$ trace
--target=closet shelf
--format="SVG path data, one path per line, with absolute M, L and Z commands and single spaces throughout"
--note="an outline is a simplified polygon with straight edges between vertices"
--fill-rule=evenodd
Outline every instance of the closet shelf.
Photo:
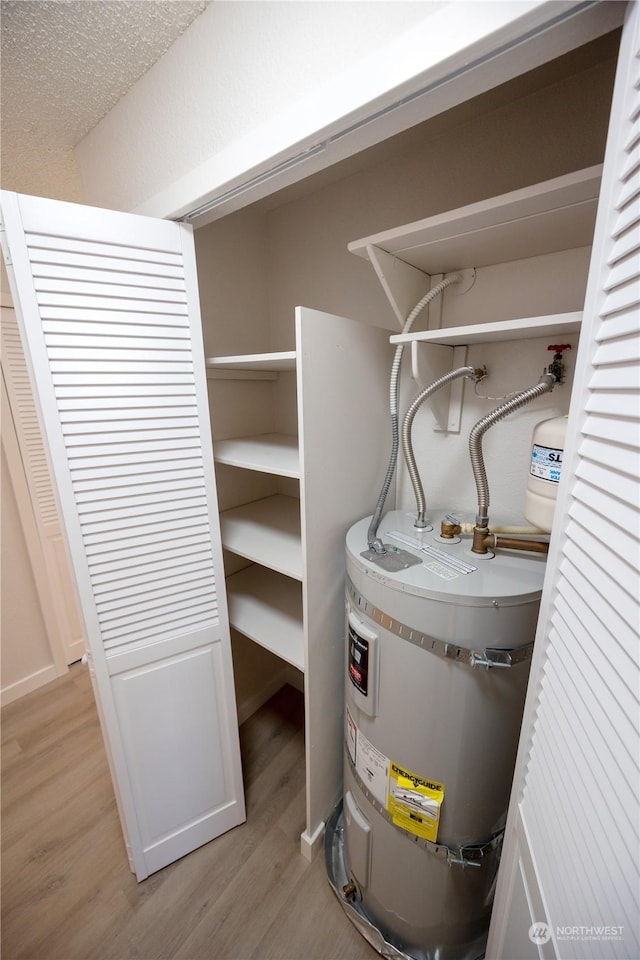
M 297 437 L 289 435 L 273 433 L 214 442 L 214 459 L 218 463 L 291 478 L 300 478 L 299 455 Z
M 549 337 L 579 332 L 582 321 L 582 312 L 567 313 L 518 319 L 415 332 L 403 335 L 399 334 L 390 336 L 390 342 L 396 344 L 410 343 L 414 342 L 439 344 L 449 346 L 469 345 L 473 343 L 502 341 L 533 338 L 545 336 Z
M 465 268 L 501 263 L 591 244 L 593 236 L 602 169 L 601 164 L 535 185 L 389 230 L 349 243 L 348 249 L 356 255 L 371 259 L 371 248 L 378 248 L 429 275 L 442 274 Z
M 303 621 L 302 616 L 302 588 L 297 581 L 260 566 L 252 566 L 228 578 L 226 582 L 229 610 L 229 620 L 232 627 L 303 672 L 305 667 Z
M 392 229 L 349 243 L 350 252 L 370 260 L 401 329 L 413 308 L 429 290 L 437 277 L 461 271 L 469 272 L 572 250 L 590 247 L 594 231 L 602 168 L 598 165 Z M 456 286 L 445 293 L 445 299 L 455 297 Z M 464 282 L 459 293 L 466 291 Z
M 277 379 L 279 372 L 294 371 L 296 364 L 296 351 L 291 351 L 206 358 L 207 378 L 235 379 Z
M 224 511 L 220 515 L 222 542 L 225 549 L 293 578 L 303 580 L 303 569 L 300 525 L 300 501 L 293 497 L 278 494 Z

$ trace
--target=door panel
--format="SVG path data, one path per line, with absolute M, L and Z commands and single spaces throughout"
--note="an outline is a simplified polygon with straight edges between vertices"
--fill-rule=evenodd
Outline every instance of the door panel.
M 179 857 L 187 833 L 193 836 L 193 848 L 210 839 L 212 821 L 216 819 L 216 834 L 236 824 L 233 796 L 233 773 L 223 749 L 224 737 L 208 739 L 201 735 L 204 730 L 225 729 L 225 689 L 220 689 L 219 678 L 222 674 L 221 643 L 216 642 L 117 673 L 112 680 L 117 715 L 123 739 L 141 837 L 147 862 L 165 858 L 167 849 L 175 845 Z M 176 829 L 184 834 L 174 841 Z M 153 792 L 146 789 L 149 782 L 154 784 Z M 185 698 L 190 706 L 185 710 Z
M 245 819 L 238 736 L 192 234 L 183 225 L 3 192 L 4 251 L 53 467 L 82 607 L 105 738 L 134 869 L 139 879 Z

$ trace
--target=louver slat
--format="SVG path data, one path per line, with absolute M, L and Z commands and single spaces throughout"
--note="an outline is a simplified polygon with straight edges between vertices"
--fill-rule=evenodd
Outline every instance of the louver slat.
M 625 726 L 627 731 L 624 735 L 629 737 L 629 753 L 632 752 L 633 713 L 637 701 L 636 693 L 628 683 L 628 659 L 623 652 L 619 652 L 616 660 L 611 659 L 605 650 L 594 648 L 591 663 L 594 671 L 593 680 L 600 678 L 610 690 L 616 688 L 616 712 L 621 721 L 621 727 Z M 565 623 L 575 622 L 575 627 L 573 633 L 578 643 L 580 638 L 587 629 L 593 615 L 584 598 L 572 586 L 568 578 L 563 581 L 563 587 L 558 596 L 557 608 Z
M 187 507 L 178 511 L 170 509 L 159 511 L 153 502 L 146 505 L 146 510 L 141 510 L 133 514 L 132 521 L 127 524 L 127 515 L 125 510 L 118 510 L 116 517 L 109 517 L 109 522 L 104 524 L 99 520 L 92 522 L 93 512 L 83 517 L 84 539 L 87 555 L 94 558 L 99 549 L 122 549 L 140 544 L 150 543 L 156 537 L 164 537 L 168 541 L 182 538 L 200 529 L 205 529 L 208 518 L 203 504 L 192 505 L 189 500 Z M 95 516 L 102 518 L 107 511 L 102 511 Z M 168 519 L 162 520 L 165 515 Z
M 125 286 L 152 288 L 156 291 L 167 290 L 184 290 L 184 275 L 181 269 L 176 270 L 173 276 L 163 275 L 162 270 L 167 268 L 157 265 L 153 273 L 143 272 L 145 265 L 139 265 L 136 269 L 132 269 L 133 265 L 124 261 L 119 261 L 109 258 L 106 263 L 95 260 L 93 264 L 87 265 L 78 263 L 78 258 L 69 257 L 56 263 L 35 263 L 32 252 L 33 275 L 36 280 L 35 286 L 37 290 L 67 289 L 65 282 L 70 283 L 69 290 L 75 290 L 77 283 L 88 284 L 114 284 Z
M 119 276 L 119 283 L 137 285 L 175 288 L 176 284 L 184 281 L 184 268 L 180 265 L 173 266 L 165 263 L 128 260 L 109 257 L 106 263 L 103 257 L 98 256 L 75 254 L 65 250 L 38 249 L 31 246 L 30 253 L 33 276 L 44 278 L 51 277 L 89 280 L 93 277 L 102 281 L 112 276 Z
M 149 310 L 135 312 L 111 308 L 107 318 L 102 309 L 94 309 L 71 304 L 65 307 L 41 305 L 39 310 L 44 329 L 51 330 L 57 322 L 63 321 L 78 322 L 96 322 L 101 324 L 108 320 L 112 324 L 129 324 L 133 323 L 144 326 L 152 325 L 157 326 L 175 327 L 186 326 L 187 314 L 176 311 L 164 313 L 155 312 L 152 304 Z
M 153 578 L 158 571 L 164 571 L 163 562 L 160 558 L 150 562 L 145 562 L 138 557 L 138 562 L 125 567 L 119 572 L 114 563 L 104 562 L 97 564 L 92 564 L 93 572 L 94 593 L 97 597 L 106 590 L 119 587 L 125 584 L 134 590 L 138 584 L 148 582 L 149 578 Z M 209 554 L 205 539 L 201 537 L 199 544 L 196 537 L 187 544 L 178 546 L 173 543 L 169 545 L 167 552 L 170 550 L 174 559 L 173 569 L 178 576 L 184 569 L 190 569 L 192 564 L 199 569 L 201 564 L 208 564 Z
M 155 473 L 158 469 L 158 457 L 156 453 L 138 453 L 133 459 L 125 456 L 114 458 L 114 462 L 102 462 L 87 466 L 82 466 L 77 460 L 74 466 L 74 475 L 77 481 L 95 479 L 98 483 L 102 478 L 112 480 L 119 476 L 125 476 L 134 475 L 140 477 L 147 473 Z M 180 467 L 192 468 L 200 466 L 197 456 L 193 456 L 181 449 L 175 450 L 167 449 L 162 452 L 162 464 L 168 472 Z
M 163 304 L 184 304 L 186 300 L 184 284 L 179 282 L 176 288 L 160 288 L 153 286 L 121 285 L 115 282 L 118 275 L 114 272 L 111 278 L 104 278 L 103 282 L 92 282 L 70 281 L 66 279 L 44 278 L 37 278 L 34 285 L 38 293 L 38 300 L 40 304 L 53 303 L 72 306 L 78 298 L 86 298 L 88 304 L 100 304 L 96 298 L 123 299 L 129 298 L 133 300 L 132 312 L 137 309 L 136 300 L 145 301 L 159 301 Z
M 607 263 L 613 265 L 636 251 L 638 247 L 637 231 L 630 229 L 618 237 L 609 252 Z
M 628 448 L 608 442 L 602 442 L 594 437 L 583 438 L 580 449 L 581 455 L 585 458 L 597 463 L 603 462 L 608 464 L 610 468 L 621 474 L 625 474 L 632 478 L 638 477 L 638 452 L 632 448 Z M 598 380 L 597 372 L 592 378 L 592 384 L 596 384 Z M 624 381 L 620 387 L 626 390 L 630 386 Z M 637 380 L 633 381 L 637 384 Z
M 199 560 L 180 565 L 176 564 L 174 571 L 170 577 L 152 579 L 149 575 L 126 579 L 126 585 L 119 585 L 115 582 L 97 587 L 94 591 L 97 603 L 101 602 L 104 595 L 114 602 L 127 597 L 138 595 L 140 586 L 144 586 L 150 590 L 163 590 L 181 583 L 198 580 L 200 575 L 206 570 L 206 557 Z
M 200 548 L 207 543 L 207 529 L 204 523 L 198 526 L 181 527 L 180 532 L 170 536 L 165 530 L 159 530 L 154 526 L 154 533 L 120 540 L 107 551 L 101 541 L 96 546 L 88 545 L 86 551 L 89 568 L 93 576 L 95 572 L 109 572 L 109 576 L 115 576 L 119 573 L 123 576 L 128 575 L 128 567 L 136 567 L 152 558 L 156 558 L 159 569 L 172 570 L 171 558 L 183 548 L 187 550 Z
M 73 337 L 76 344 L 112 346 L 112 338 L 120 338 L 122 334 L 122 323 L 127 323 L 127 335 L 131 337 L 150 338 L 153 343 L 160 337 L 167 341 L 166 348 L 172 350 L 175 340 L 189 340 L 189 331 L 187 326 L 176 321 L 173 325 L 166 324 L 159 329 L 157 324 L 150 323 L 147 317 L 144 323 L 137 323 L 123 318 L 121 323 L 108 323 L 103 320 L 99 321 L 99 328 L 95 322 L 83 322 L 79 320 L 48 320 L 43 323 L 43 329 L 47 337 L 47 343 L 51 346 L 64 346 L 69 337 Z M 84 337 L 93 339 L 84 342 Z M 95 339 L 97 334 L 100 339 Z
M 177 250 L 163 249 L 157 246 L 146 249 L 136 245 L 131 246 L 99 240 L 95 241 L 55 235 L 60 226 L 59 222 L 51 225 L 51 233 L 42 234 L 30 230 L 29 237 L 30 261 L 36 263 L 44 260 L 54 262 L 56 252 L 60 252 L 59 263 L 68 264 L 75 262 L 78 256 L 95 256 L 104 269 L 109 269 L 109 261 L 113 264 L 121 260 L 131 265 L 131 269 L 136 269 L 139 264 L 154 266 L 159 275 L 164 275 L 165 267 L 172 267 L 184 275 L 181 253 Z
M 614 416 L 620 405 L 620 395 L 625 391 L 619 390 L 615 392 L 613 391 L 608 392 L 602 391 L 593 394 L 587 406 L 588 412 L 595 414 L 601 417 Z M 629 393 L 633 394 L 633 388 L 630 388 Z M 636 372 L 636 380 L 638 379 Z

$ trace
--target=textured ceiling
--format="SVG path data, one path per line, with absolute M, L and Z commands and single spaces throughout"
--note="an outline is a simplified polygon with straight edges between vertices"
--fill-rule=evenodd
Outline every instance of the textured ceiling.
M 2 0 L 0 26 L 1 48 L 1 78 L 2 186 L 7 189 L 73 200 L 81 199 L 72 149 L 122 97 L 205 8 L 210 0 Z

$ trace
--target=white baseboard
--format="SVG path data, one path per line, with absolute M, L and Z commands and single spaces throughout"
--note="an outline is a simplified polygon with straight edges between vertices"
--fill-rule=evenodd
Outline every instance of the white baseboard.
M 256 693 L 249 697 L 237 703 L 238 724 L 240 725 L 252 715 L 278 691 L 287 681 L 284 671 L 280 671 Z
M 21 679 L 3 688 L 0 692 L 0 705 L 3 707 L 54 680 L 60 675 L 53 664 L 52 664 Z
M 302 833 L 300 838 L 301 848 L 301 854 L 308 862 L 312 862 L 321 848 L 324 835 L 325 827 L 324 820 L 320 822 L 311 834 L 306 830 Z

